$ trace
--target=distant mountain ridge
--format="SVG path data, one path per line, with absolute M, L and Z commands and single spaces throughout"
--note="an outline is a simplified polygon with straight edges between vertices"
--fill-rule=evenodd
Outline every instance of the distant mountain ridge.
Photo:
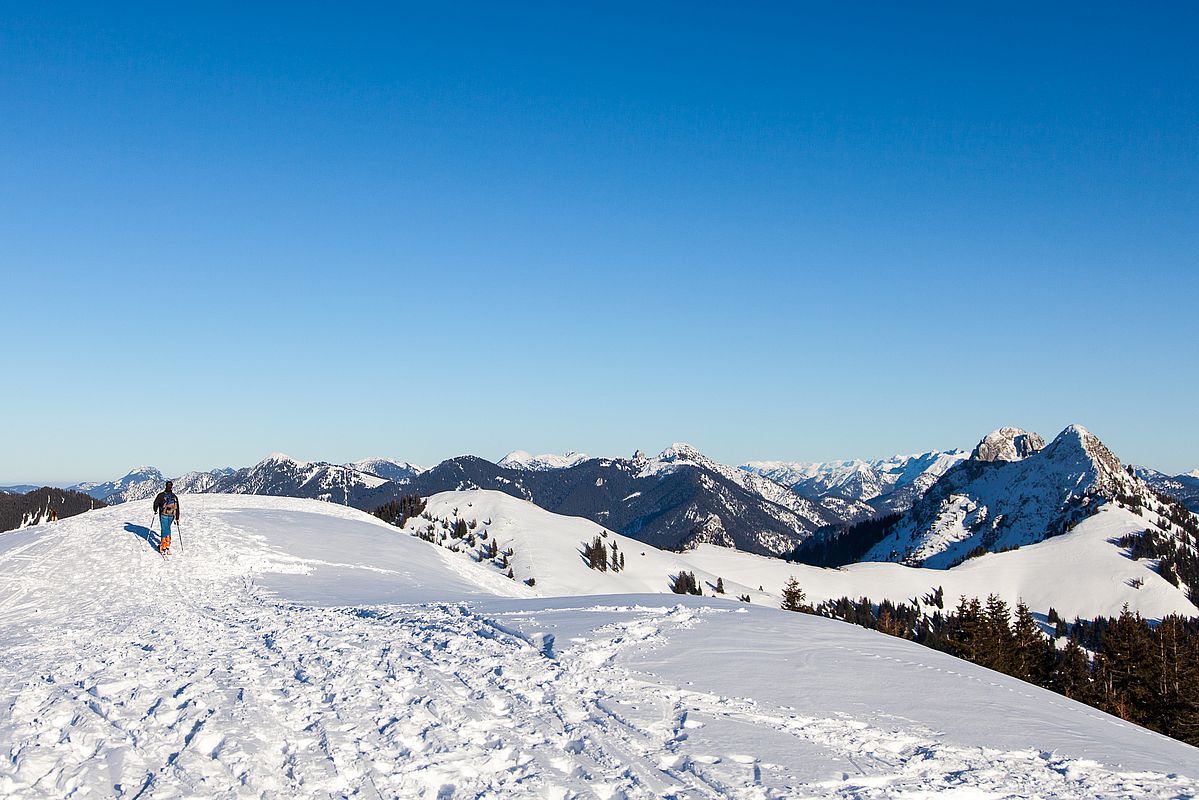
M 850 501 L 869 504 L 871 513 L 884 513 L 906 509 L 914 499 L 930 487 L 941 475 L 968 456 L 964 450 L 950 450 L 911 455 L 897 455 L 886 459 L 819 462 L 791 462 L 769 461 L 745 462 L 740 469 L 761 475 L 790 488 L 793 492 L 812 499 L 835 497 Z M 858 519 L 869 514 L 857 514 Z
M 1154 488 L 1177 499 L 1191 511 L 1199 514 L 1199 470 L 1172 476 L 1142 466 L 1134 468 L 1136 475 Z
M 561 455 L 555 454 L 548 454 L 534 455 L 522 450 L 514 450 L 509 453 L 497 463 L 498 466 L 510 469 L 516 469 L 540 471 L 573 467 L 589 459 L 588 454 L 571 451 Z
M 68 487 L 69 490 L 83 493 L 112 505 L 127 502 L 152 498 L 163 489 L 167 479 L 157 467 L 143 466 L 132 470 L 118 480 L 100 483 L 81 483 Z M 206 472 L 192 471 L 172 480 L 177 493 L 195 493 L 211 491 L 219 481 L 234 473 L 233 468 L 221 468 Z
M 450 459 L 413 478 L 380 488 L 360 500 L 360 507 L 378 506 L 403 494 L 430 495 L 457 489 L 492 489 L 529 501 L 556 513 L 582 517 L 655 546 L 676 550 L 708 542 L 773 556 L 787 552 L 832 517 L 818 505 L 765 478 L 711 461 L 689 445 L 675 444 L 650 459 L 640 452 L 629 458 L 592 458 L 562 467 L 533 469 L 505 467 L 471 455 Z

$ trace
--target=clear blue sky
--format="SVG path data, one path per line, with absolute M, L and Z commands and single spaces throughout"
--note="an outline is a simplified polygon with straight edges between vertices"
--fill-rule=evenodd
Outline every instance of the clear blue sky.
M 1052 435 L 1072 421 L 1089 426 L 1123 458 L 1174 472 L 1199 467 L 1196 301 L 1199 297 L 1199 15 L 1190 4 L 1005 6 L 990 13 L 947 4 L 438 4 L 99 7 L 34 4 L 0 11 L 0 319 L 6 379 L 0 395 L 0 483 L 113 478 L 144 462 L 172 471 L 251 463 L 273 450 L 328 461 L 382 454 L 428 463 L 468 451 L 494 459 L 511 449 L 621 454 L 687 440 L 720 461 L 864 457 L 974 444 L 987 430 L 1010 423 Z

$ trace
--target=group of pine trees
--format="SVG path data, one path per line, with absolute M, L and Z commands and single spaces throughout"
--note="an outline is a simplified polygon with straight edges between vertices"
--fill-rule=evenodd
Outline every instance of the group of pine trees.
M 404 527 L 408 520 L 419 516 L 424 513 L 426 506 L 426 501 L 418 495 L 403 495 L 397 500 L 393 500 L 374 509 L 371 513 L 382 520 L 398 527 Z
M 605 530 L 589 543 L 584 543 L 582 554 L 589 567 L 594 570 L 618 572 L 624 569 L 625 565 L 624 553 L 620 551 L 616 542 L 612 540 L 610 549 L 604 540 L 608 536 Z
M 1025 603 L 1017 603 L 1014 612 L 1005 601 L 992 594 L 984 601 L 962 597 L 954 610 L 944 610 L 943 593 L 939 588 L 919 600 L 899 604 L 844 597 L 809 607 L 797 582 L 793 577 L 783 589 L 783 608 L 842 620 L 915 642 L 1038 685 L 1169 736 L 1199 746 L 1199 618 L 1167 617 L 1155 626 L 1127 608 L 1117 617 L 1103 617 L 1066 624 L 1052 608 L 1046 621 L 1055 626 L 1055 639 L 1044 634 L 1040 623 Z
M 670 588 L 673 593 L 680 594 L 702 595 L 702 589 L 698 580 L 693 572 L 687 571 L 681 571 L 671 578 Z

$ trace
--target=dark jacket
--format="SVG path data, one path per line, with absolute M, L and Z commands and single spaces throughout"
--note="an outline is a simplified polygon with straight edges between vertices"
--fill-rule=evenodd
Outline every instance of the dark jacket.
M 173 492 L 162 491 L 156 496 L 153 506 L 153 511 L 159 513 L 168 502 L 173 502 L 175 506 L 175 511 L 174 518 L 178 521 L 180 518 L 180 506 L 178 498 Z

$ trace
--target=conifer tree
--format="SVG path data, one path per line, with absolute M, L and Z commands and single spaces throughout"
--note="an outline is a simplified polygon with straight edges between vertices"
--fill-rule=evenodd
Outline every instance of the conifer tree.
M 784 587 L 782 593 L 783 601 L 781 605 L 781 609 L 796 612 L 811 612 L 811 607 L 806 604 L 806 595 L 802 590 L 797 579 L 793 575 Z
M 1120 616 L 1107 628 L 1102 637 L 1100 656 L 1095 663 L 1102 668 L 1101 686 L 1105 710 L 1127 720 L 1141 724 L 1151 715 L 1153 703 L 1152 691 L 1159 681 L 1151 668 L 1156 665 L 1148 626 L 1139 615 L 1132 613 L 1126 604 Z
M 1012 631 L 1012 646 L 1008 672 L 1023 680 L 1041 684 L 1045 681 L 1051 668 L 1046 659 L 1047 644 L 1038 624 L 1027 605 L 1020 601 L 1016 605 L 1016 619 Z
M 1013 635 L 1010 625 L 1010 610 L 1005 601 L 992 593 L 988 596 L 985 608 L 986 631 L 978 646 L 978 663 L 997 671 L 1010 672 L 1013 642 Z
M 1058 659 L 1051 688 L 1069 698 L 1086 703 L 1093 703 L 1094 695 L 1091 678 L 1091 668 L 1086 654 L 1074 639 L 1070 639 Z

